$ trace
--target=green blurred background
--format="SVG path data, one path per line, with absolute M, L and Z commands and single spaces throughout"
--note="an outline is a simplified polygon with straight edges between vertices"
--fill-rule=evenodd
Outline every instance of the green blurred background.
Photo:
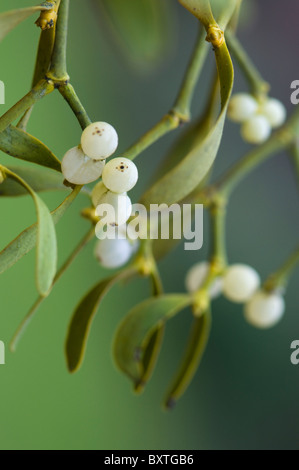
M 0 449 L 297 449 L 299 444 L 299 366 L 292 366 L 290 360 L 290 343 L 299 337 L 298 302 L 298 270 L 291 280 L 286 298 L 287 312 L 279 326 L 267 332 L 256 331 L 245 323 L 240 307 L 219 298 L 213 306 L 214 322 L 212 334 L 202 365 L 191 387 L 173 412 L 165 413 L 159 405 L 181 355 L 192 317 L 187 311 L 169 323 L 166 339 L 156 373 L 143 396 L 135 397 L 127 380 L 116 370 L 111 357 L 111 343 L 116 325 L 132 305 L 150 295 L 147 281 L 135 281 L 110 293 L 93 325 L 84 365 L 76 376 L 67 373 L 63 352 L 64 341 L 68 322 L 75 305 L 88 288 L 107 273 L 96 264 L 89 245 L 46 301 L 14 354 L 8 353 L 8 343 L 16 327 L 35 298 L 34 271 L 34 252 L 0 277 L 0 339 L 6 343 L 6 366 L 0 366 Z M 161 64 L 152 72 L 139 70 L 117 53 L 116 43 L 111 42 L 94 1 L 71 0 L 69 47 L 69 70 L 73 83 L 92 119 L 109 121 L 118 129 L 121 152 L 161 117 L 171 106 L 181 81 L 197 33 L 197 21 L 173 0 L 161 0 L 174 6 L 172 47 L 164 50 Z M 298 243 L 299 224 L 296 182 L 286 155 L 279 155 L 269 161 L 242 183 L 232 198 L 228 214 L 228 250 L 230 262 L 250 263 L 265 277 L 280 264 Z M 272 94 L 282 100 L 292 113 L 289 84 L 299 76 L 297 58 L 299 5 L 291 0 L 266 0 L 259 2 L 248 0 L 247 21 L 240 27 L 240 37 L 265 77 L 272 85 Z M 31 18 L 11 33 L 0 45 L 0 78 L 6 84 L 6 105 L 1 106 L 1 113 L 10 107 L 29 90 L 39 32 Z M 81 129 L 59 94 L 55 93 L 37 105 L 28 130 L 40 138 L 61 158 L 67 149 L 77 144 Z M 35 219 L 34 208 L 30 198 L 0 200 L 1 228 L 1 248 Z M 199 252 L 184 252 L 182 246 L 161 265 L 166 291 L 184 290 L 184 275 L 191 263 L 206 258 L 209 245 L 206 226 L 204 248 Z M 57 228 L 61 261 L 65 258 L 89 226 L 78 216 L 88 201 L 82 194 Z M 146 151 L 138 161 L 140 180 L 132 199 L 137 200 L 175 136 L 170 135 Z M 239 136 L 238 127 L 228 123 L 215 170 L 218 175 L 248 149 Z M 202 108 L 213 70 L 213 56 L 211 52 L 198 88 L 193 110 L 195 116 Z M 0 12 L 32 3 L 27 0 L 1 0 Z M 44 196 L 51 209 L 56 207 L 65 195 L 58 193 Z M 237 70 L 236 89 L 244 90 L 246 86 Z M 1 163 L 10 164 L 10 158 L 1 153 Z

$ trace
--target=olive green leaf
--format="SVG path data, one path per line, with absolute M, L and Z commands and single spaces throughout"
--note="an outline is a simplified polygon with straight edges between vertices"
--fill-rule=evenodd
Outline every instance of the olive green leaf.
M 0 150 L 13 157 L 30 162 L 53 169 L 60 172 L 61 170 L 61 163 L 53 153 L 40 141 L 23 130 L 11 125 L 2 132 L 0 134 Z
M 38 234 L 38 227 L 36 223 L 26 229 L 15 239 L 7 246 L 0 252 L 0 274 L 5 271 L 11 267 L 16 263 L 25 255 L 31 251 L 36 245 Z M 66 199 L 51 213 L 54 224 L 58 223 L 79 193 L 81 189 L 81 186 L 77 186 Z
M 207 29 L 212 25 L 216 25 L 215 17 L 220 27 L 225 28 L 227 24 L 232 16 L 237 6 L 238 6 L 239 0 L 179 0 L 179 2 L 195 16 L 199 19 L 206 29 Z
M 39 5 L 41 6 L 36 6 L 8 11 L 0 14 L 0 43 L 6 35 L 23 21 L 33 14 L 40 11 L 51 9 L 52 4 L 48 6 L 44 5 Z
M 149 336 L 149 340 L 145 346 L 141 361 L 143 362 L 141 367 L 142 371 L 139 378 L 136 382 L 134 386 L 134 391 L 139 394 L 143 391 L 146 385 L 149 381 L 153 373 L 161 350 L 163 342 L 165 330 L 165 324 L 155 329 L 153 333 Z
M 15 173 L 27 182 L 27 184 L 36 192 L 60 190 L 69 190 L 63 183 L 64 178 L 61 174 L 45 169 L 23 166 L 8 166 L 9 170 Z M 12 179 L 7 178 L 0 186 L 0 196 L 9 197 L 14 197 L 27 195 L 28 191 L 22 186 Z
M 70 323 L 67 336 L 65 348 L 68 368 L 71 373 L 76 372 L 82 364 L 84 357 L 88 338 L 93 320 L 104 297 L 115 284 L 117 282 L 134 276 L 138 271 L 134 268 L 128 268 L 107 279 L 102 280 L 87 293 L 76 308 Z
M 210 0 L 212 10 L 217 21 L 219 25 L 222 29 L 225 29 L 226 27 L 233 15 L 240 2 L 240 0 Z
M 153 338 L 153 334 L 157 329 L 157 327 L 163 327 L 166 321 L 190 305 L 192 301 L 188 295 L 178 294 L 170 294 L 154 298 L 149 299 L 136 306 L 123 320 L 117 330 L 113 346 L 115 361 L 120 370 L 126 374 L 133 382 L 137 389 L 144 374 L 144 365 L 146 361 L 144 356 L 148 345 Z
M 206 29 L 211 25 L 215 24 L 216 23 L 211 9 L 210 1 L 208 0 L 179 0 L 180 3 L 188 10 L 199 19 Z
M 165 329 L 165 324 L 156 328 L 152 334 L 145 349 L 142 359 L 142 368 L 143 372 L 138 383 L 136 383 L 134 389 L 136 393 L 141 393 L 144 389 L 145 386 L 150 379 L 154 371 L 162 346 L 164 337 Z M 159 273 L 157 268 L 151 273 L 151 278 L 153 289 L 153 296 L 157 297 L 163 295 L 163 287 L 161 278 Z
M 49 210 L 43 201 L 23 179 L 6 168 L 1 167 L 1 169 L 5 175 L 24 187 L 32 197 L 36 207 L 37 217 L 37 246 L 36 269 L 36 277 L 37 289 L 41 295 L 46 296 L 50 291 L 56 271 L 57 263 L 57 245 L 56 234 L 54 224 Z
M 159 180 L 146 192 L 141 201 L 145 205 L 164 203 L 170 205 L 182 200 L 196 188 L 206 176 L 213 164 L 217 155 L 223 132 L 228 105 L 232 90 L 234 74 L 232 62 L 225 42 L 219 47 L 215 48 L 215 53 L 219 77 L 221 96 L 221 112 L 215 124 L 206 137 L 193 147 L 191 151 L 178 164 Z
M 172 36 L 175 30 L 173 26 L 175 10 L 169 1 L 159 2 L 155 0 L 117 0 L 97 0 L 101 10 L 101 16 L 106 20 L 105 24 L 114 41 L 136 69 L 140 72 L 141 71 L 150 69 L 154 66 L 158 65 L 164 60 L 166 51 L 173 41 Z
M 166 398 L 166 407 L 170 409 L 174 407 L 179 398 L 183 395 L 194 376 L 198 368 L 207 344 L 211 327 L 211 317 L 210 312 L 207 312 L 199 318 L 194 319 L 184 356 L 180 367 Z

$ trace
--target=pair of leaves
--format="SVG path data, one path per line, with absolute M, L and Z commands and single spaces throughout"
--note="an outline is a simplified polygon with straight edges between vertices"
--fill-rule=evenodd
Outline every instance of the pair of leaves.
M 31 196 L 35 205 L 37 214 L 36 237 L 37 244 L 36 265 L 36 281 L 38 290 L 41 295 L 46 296 L 49 292 L 51 288 L 56 271 L 57 263 L 57 245 L 56 234 L 54 224 L 49 210 L 43 201 L 23 179 L 11 171 L 6 168 L 1 167 L 2 172 L 6 175 L 6 177 L 13 180 L 24 188 Z
M 166 322 L 191 304 L 192 300 L 188 295 L 170 294 L 155 298 L 149 299 L 136 306 L 124 319 L 117 330 L 114 343 L 114 355 L 116 363 L 120 370 L 128 376 L 134 383 L 135 390 L 139 391 L 140 386 L 143 387 L 146 381 L 146 367 L 148 367 L 148 357 L 155 362 L 157 356 L 153 355 L 148 356 L 149 347 L 153 341 L 157 341 L 157 334 L 163 335 Z M 206 312 L 205 314 L 194 320 L 183 359 L 172 385 L 167 395 L 166 404 L 167 408 L 172 408 L 185 391 L 193 378 L 197 370 L 204 352 L 209 336 L 211 324 L 211 319 L 210 312 Z M 158 352 L 161 344 L 158 343 Z
M 0 252 L 0 274 L 5 271 L 11 267 L 16 263 L 25 255 L 31 251 L 36 245 L 38 236 L 38 226 L 36 223 L 26 229 L 14 240 L 5 248 Z M 61 205 L 52 212 L 51 213 L 52 219 L 54 224 L 58 223 L 66 211 L 70 206 L 81 190 L 81 186 L 77 186 L 67 198 L 63 201 Z
M 51 4 L 48 6 L 44 4 L 44 5 L 30 7 L 21 9 L 13 10 L 6 12 L 0 14 L 0 43 L 8 33 L 16 27 L 23 21 L 33 14 L 40 11 L 47 10 L 52 8 Z
M 88 339 L 92 323 L 98 310 L 104 298 L 117 282 L 126 280 L 138 274 L 138 269 L 133 266 L 109 278 L 102 280 L 97 284 L 85 295 L 76 308 L 71 320 L 68 331 L 65 350 L 68 368 L 71 373 L 78 371 L 84 359 Z M 145 352 L 143 359 L 143 370 L 138 381 L 135 382 L 135 388 L 136 392 L 141 392 L 145 384 L 151 376 L 154 368 L 162 345 L 164 334 L 164 325 L 157 325 L 151 333 Z M 151 277 L 154 285 L 154 295 L 160 295 L 161 290 L 161 286 L 156 274 Z
M 191 301 L 189 295 L 172 294 L 148 299 L 135 307 L 124 319 L 121 323 L 116 333 L 114 344 L 114 355 L 116 363 L 120 370 L 126 374 L 133 382 L 136 388 L 142 382 L 142 378 L 144 374 L 144 365 L 146 362 L 146 358 L 145 354 L 148 346 L 158 328 L 164 326 L 166 321 L 174 316 L 186 307 L 190 305 Z
M 136 68 L 139 72 L 144 70 L 147 71 L 153 67 L 160 64 L 164 59 L 166 50 L 173 40 L 174 26 L 173 28 L 175 10 L 171 4 L 172 0 L 165 0 L 161 3 L 156 0 L 121 0 L 96 0 L 101 8 L 101 12 L 112 35 L 117 44 Z
M 216 122 L 204 139 L 200 139 L 180 162 L 152 186 L 145 194 L 142 199 L 142 203 L 148 207 L 152 204 L 158 204 L 162 202 L 170 205 L 182 200 L 196 189 L 196 188 L 206 176 L 213 164 L 217 155 L 221 141 L 226 117 L 227 109 L 233 87 L 234 73 L 232 62 L 225 42 L 219 47 L 215 48 L 215 55 L 220 85 L 221 103 L 221 112 Z M 209 18 L 209 7 L 203 10 L 203 18 Z M 201 3 L 194 0 L 191 5 Z M 202 3 L 209 5 L 209 2 Z

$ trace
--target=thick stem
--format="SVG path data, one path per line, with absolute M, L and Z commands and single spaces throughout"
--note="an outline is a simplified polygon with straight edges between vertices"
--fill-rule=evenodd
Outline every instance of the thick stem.
M 183 81 L 182 86 L 179 93 L 173 108 L 173 110 L 180 119 L 187 122 L 190 118 L 190 109 L 192 100 L 197 82 L 208 52 L 209 48 L 208 44 L 205 40 L 206 36 L 206 32 L 204 28 L 201 28 L 198 37 L 190 62 Z
M 69 0 L 61 0 L 60 6 L 58 12 L 58 17 L 57 21 L 56 30 L 55 40 L 52 57 L 52 61 L 50 69 L 48 73 L 49 78 L 56 82 L 68 82 L 69 76 L 67 72 L 67 62 L 66 58 L 67 44 L 68 24 L 69 10 Z
M 215 206 L 211 208 L 210 214 L 211 218 L 212 230 L 212 240 L 211 261 L 217 271 L 221 271 L 227 263 L 226 246 L 226 204 L 221 202 L 220 204 Z
M 66 85 L 62 85 L 58 87 L 59 91 L 71 108 L 80 124 L 83 131 L 87 126 L 91 124 L 91 121 L 85 109 L 79 99 L 71 83 Z

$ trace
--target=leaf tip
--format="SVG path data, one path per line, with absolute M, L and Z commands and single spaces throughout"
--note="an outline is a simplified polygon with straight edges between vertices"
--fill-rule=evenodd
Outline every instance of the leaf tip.
M 164 404 L 164 409 L 167 411 L 173 411 L 177 404 L 177 400 L 172 396 L 171 396 L 167 398 Z

